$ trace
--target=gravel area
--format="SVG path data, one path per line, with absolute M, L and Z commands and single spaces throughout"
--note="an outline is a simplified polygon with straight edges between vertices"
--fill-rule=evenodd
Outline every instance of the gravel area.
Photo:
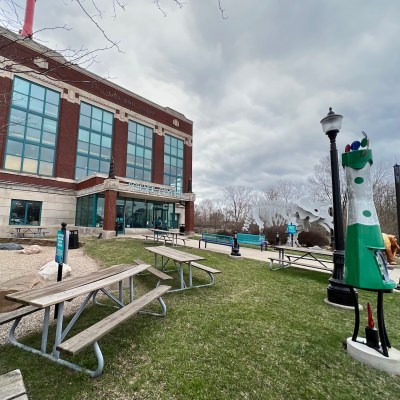
M 18 251 L 0 250 L 0 283 L 22 276 L 36 274 L 43 265 L 55 258 L 55 247 L 51 247 L 41 246 L 42 253 L 28 255 L 26 254 L 19 254 Z M 83 275 L 98 270 L 99 266 L 97 262 L 84 253 L 83 248 L 69 250 L 68 259 L 68 264 L 72 270 L 72 277 Z M 18 337 L 37 331 L 41 330 L 43 319 L 43 311 L 40 311 L 23 318 L 16 331 Z M 0 347 L 8 342 L 8 331 L 12 324 L 11 322 L 0 326 Z M 65 313 L 69 314 L 78 308 L 82 300 L 79 297 L 71 302 L 67 302 Z M 24 246 L 25 249 L 30 246 Z

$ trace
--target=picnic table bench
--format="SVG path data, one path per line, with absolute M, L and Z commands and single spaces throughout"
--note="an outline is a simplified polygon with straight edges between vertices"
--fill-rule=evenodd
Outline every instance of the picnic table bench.
M 122 323 L 139 312 L 159 316 L 166 316 L 166 306 L 161 296 L 167 292 L 171 287 L 166 285 L 160 285 L 160 280 L 167 279 L 168 275 L 152 271 L 151 265 L 145 264 L 138 265 L 120 264 L 86 275 L 51 284 L 44 287 L 31 289 L 13 293 L 6 296 L 8 300 L 16 301 L 26 306 L 4 315 L 0 315 L 0 325 L 8 322 L 13 321 L 9 334 L 11 344 L 28 351 L 39 355 L 77 371 L 86 373 L 92 377 L 98 376 L 103 372 L 104 360 L 98 341 L 105 335 Z M 108 296 L 120 309 L 67 340 L 66 337 L 91 299 L 95 300 L 96 294 L 100 291 Z M 42 337 L 40 350 L 19 342 L 15 336 L 15 330 L 23 317 L 39 310 L 45 310 L 42 331 Z M 135 299 L 133 297 L 133 277 L 146 270 L 159 278 L 156 288 Z M 94 371 L 61 358 L 60 351 L 73 356 L 92 344 L 97 360 L 97 367 Z M 80 296 L 86 297 L 67 326 L 63 327 L 64 302 Z M 50 306 L 58 305 L 58 313 L 55 337 L 51 352 L 47 354 L 47 347 L 50 313 Z M 162 307 L 161 313 L 153 313 L 143 310 L 148 304 L 157 299 Z M 129 279 L 129 304 L 125 305 L 123 296 L 122 283 L 125 279 Z M 115 283 L 119 283 L 119 298 L 115 297 L 107 288 Z
M 173 231 L 158 229 L 151 229 L 149 230 L 153 232 L 153 235 L 142 235 L 144 236 L 146 240 L 151 239 L 158 242 L 159 241 L 164 241 L 164 245 L 167 242 L 171 242 L 173 246 L 177 246 L 178 244 L 178 239 L 183 241 L 184 245 L 186 245 L 186 238 L 184 237 L 179 237 L 180 233 L 177 231 Z
M 18 369 L 0 376 L 0 400 L 28 400 L 24 383 L 22 377 L 21 371 Z
M 45 230 L 48 228 L 37 226 L 19 226 L 11 228 L 9 228 L 15 230 L 13 231 L 6 232 L 11 236 L 15 236 L 14 235 L 18 238 L 31 237 L 45 237 L 46 233 L 47 234 L 51 232 Z
M 234 241 L 234 238 L 230 236 L 224 235 L 215 234 L 207 233 L 203 233 L 200 235 L 202 235 L 200 239 L 199 240 L 199 248 L 202 241 L 205 243 L 205 249 L 207 245 L 207 243 L 222 244 L 220 245 L 232 246 Z
M 257 235 L 241 233 L 237 233 L 237 239 L 239 244 L 246 244 L 260 246 L 262 252 L 264 247 L 266 251 L 267 249 L 267 242 L 264 235 Z
M 180 276 L 180 288 L 170 290 L 171 292 L 184 290 L 194 288 L 198 288 L 212 286 L 215 282 L 214 275 L 222 272 L 214 268 L 203 265 L 196 261 L 204 260 L 204 257 L 191 254 L 162 246 L 158 246 L 152 247 L 145 248 L 154 254 L 154 262 L 155 266 L 160 268 L 162 272 L 170 261 L 177 267 L 173 270 L 169 269 L 165 272 L 178 271 Z M 210 282 L 205 284 L 193 284 L 192 267 L 203 271 L 207 273 L 210 279 Z M 184 266 L 188 266 L 188 283 L 187 285 L 184 279 Z
M 270 263 L 269 268 L 272 270 L 294 266 L 298 266 L 331 272 L 333 265 L 333 261 L 332 259 L 333 253 L 329 251 L 306 248 L 300 248 L 288 246 L 275 246 L 279 253 L 279 257 L 269 257 Z M 285 250 L 296 252 L 297 254 L 285 254 Z M 330 259 L 317 258 L 318 255 L 328 257 L 330 257 Z

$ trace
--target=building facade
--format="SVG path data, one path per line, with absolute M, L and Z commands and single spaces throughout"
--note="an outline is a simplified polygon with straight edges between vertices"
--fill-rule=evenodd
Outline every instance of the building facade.
M 83 231 L 102 233 L 105 237 L 114 235 L 116 230 L 120 233 L 131 233 L 135 230 L 153 227 L 178 228 L 184 224 L 187 232 L 193 231 L 195 195 L 191 192 L 193 123 L 182 114 L 167 107 L 160 106 L 66 61 L 58 54 L 31 40 L 0 29 L 0 92 L 1 96 L 0 123 L 0 233 L 4 234 L 17 225 L 37 225 L 56 230 L 64 222 Z

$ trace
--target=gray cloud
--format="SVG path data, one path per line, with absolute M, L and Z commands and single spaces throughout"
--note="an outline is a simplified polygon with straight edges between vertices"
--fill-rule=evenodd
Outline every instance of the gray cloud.
M 331 105 L 336 112 L 344 115 L 342 130 L 337 139 L 339 152 L 348 143 L 361 138 L 361 129 L 369 133 L 375 158 L 400 162 L 399 111 L 400 82 L 398 78 L 400 63 L 400 3 L 396 0 L 381 2 L 369 0 L 341 0 L 331 1 L 313 0 L 291 1 L 222 0 L 228 19 L 222 20 L 216 1 L 187 1 L 182 10 L 168 0 L 162 2 L 168 15 L 164 18 L 151 1 L 128 2 L 125 13 L 119 13 L 116 19 L 111 18 L 110 1 L 102 0 L 97 3 L 106 11 L 101 22 L 109 35 L 119 41 L 124 55 L 113 50 L 99 54 L 99 63 L 89 69 L 102 76 L 111 76 L 115 82 L 155 102 L 178 110 L 194 121 L 193 188 L 200 198 L 217 194 L 219 189 L 229 184 L 248 185 L 260 189 L 280 178 L 303 180 L 313 173 L 313 166 L 329 152 L 329 141 L 322 132 L 319 122 Z M 39 35 L 51 45 L 61 48 L 67 45 L 101 47 L 105 45 L 105 41 L 73 2 L 54 1 L 50 7 L 46 1 L 38 0 L 35 27 L 68 24 L 72 31 L 46 31 Z

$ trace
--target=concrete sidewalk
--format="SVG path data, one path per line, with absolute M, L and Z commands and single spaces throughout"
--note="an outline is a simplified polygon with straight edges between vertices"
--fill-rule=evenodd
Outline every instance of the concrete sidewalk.
M 267 268 L 269 268 L 269 261 L 268 257 L 278 257 L 278 252 L 274 251 L 260 251 L 260 249 L 256 249 L 244 247 L 240 247 L 240 255 L 244 258 L 252 259 L 265 262 Z M 220 245 L 211 243 L 207 243 L 207 248 L 204 248 L 204 242 L 201 242 L 200 248 L 204 250 L 216 252 L 228 255 L 232 252 L 230 246 Z M 396 265 L 398 266 L 394 268 L 389 268 L 389 277 L 397 283 L 399 283 L 400 279 L 400 265 Z M 309 260 L 310 268 L 298 266 L 296 268 L 308 269 L 316 271 L 327 274 L 332 274 L 332 269 L 328 269 L 325 271 L 320 269 L 316 269 L 312 267 L 313 262 Z M 186 247 L 199 248 L 199 241 L 194 239 L 185 239 Z M 144 240 L 143 236 L 139 235 L 121 235 L 121 237 L 132 237 Z M 181 241 L 182 245 L 184 243 Z M 317 265 L 319 263 L 314 263 Z

